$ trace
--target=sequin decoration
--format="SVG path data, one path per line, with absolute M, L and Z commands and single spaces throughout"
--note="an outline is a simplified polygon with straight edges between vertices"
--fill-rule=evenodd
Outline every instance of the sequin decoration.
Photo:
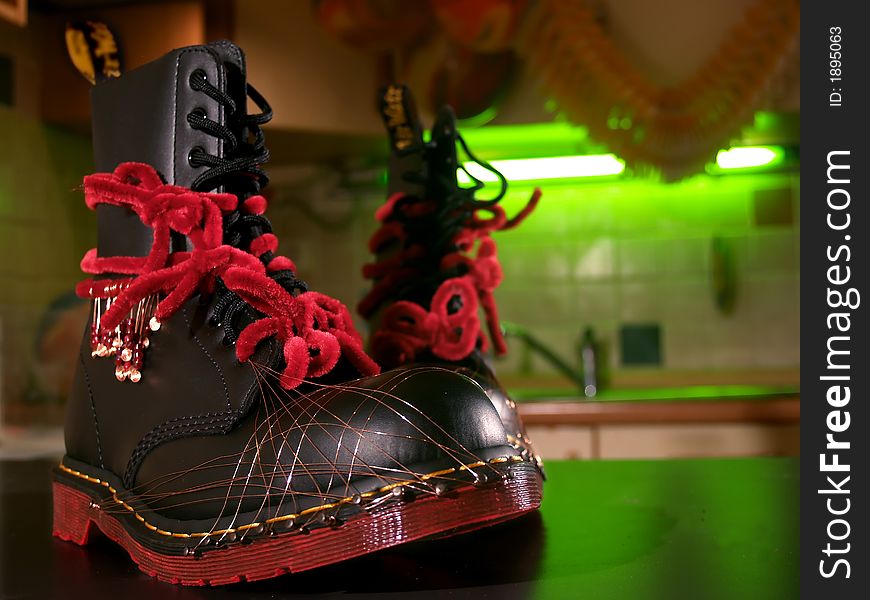
M 93 303 L 90 333 L 91 357 L 98 358 L 115 356 L 115 376 L 120 381 L 128 380 L 136 383 L 141 380 L 145 351 L 150 343 L 149 336 L 154 328 L 150 324 L 155 321 L 154 313 L 160 297 L 156 294 L 146 296 L 135 305 L 127 317 L 120 322 L 115 328 L 109 329 L 101 326 L 102 316 L 108 311 L 118 294 L 129 285 L 129 280 L 123 280 L 99 288 L 88 290 Z

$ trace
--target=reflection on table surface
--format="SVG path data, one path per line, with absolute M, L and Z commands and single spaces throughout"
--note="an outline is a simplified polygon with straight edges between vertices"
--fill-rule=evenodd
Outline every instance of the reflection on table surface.
M 279 597 L 512 598 L 560 598 L 705 599 L 761 597 L 791 599 L 797 597 L 799 548 L 798 461 L 793 459 L 757 458 L 653 461 L 551 461 L 546 465 L 548 478 L 542 511 L 508 523 L 455 538 L 415 543 L 318 570 L 265 581 L 211 589 L 183 588 L 158 582 L 139 572 L 121 549 L 101 538 L 86 550 L 50 537 L 51 502 L 47 461 L 0 462 L 0 523 L 2 531 L 0 597 L 31 598 L 275 598 Z

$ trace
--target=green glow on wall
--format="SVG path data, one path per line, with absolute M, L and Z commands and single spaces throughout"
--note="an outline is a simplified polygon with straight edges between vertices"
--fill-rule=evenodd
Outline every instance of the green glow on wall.
M 548 123 L 487 126 L 479 128 L 461 128 L 460 131 L 471 149 L 477 156 L 490 161 L 502 159 L 517 159 L 606 153 L 606 149 L 602 146 L 592 145 L 586 128 L 562 122 Z
M 489 125 L 477 128 L 462 128 L 462 134 L 472 151 L 501 170 L 500 165 L 517 169 L 515 176 L 505 173 L 508 181 L 554 180 L 554 179 L 621 175 L 625 169 L 624 161 L 616 155 L 610 154 L 605 146 L 591 140 L 587 128 L 564 122 L 508 125 Z M 716 163 L 708 164 L 707 173 L 717 175 L 736 173 L 746 170 L 762 172 L 785 164 L 785 150 L 779 146 L 759 145 L 755 146 L 738 146 L 718 152 Z M 782 119 L 771 113 L 760 112 L 755 115 L 755 123 L 750 132 L 761 133 L 783 129 Z M 492 175 L 477 168 L 465 165 L 473 175 L 484 181 L 494 181 Z M 613 128 L 631 127 L 630 121 L 615 119 Z M 469 179 L 460 173 L 460 181 L 467 184 Z M 537 163 L 526 161 L 529 159 L 548 159 Z M 542 174 L 532 175 L 536 169 Z M 758 139 L 750 135 L 748 139 Z
M 591 240 L 602 236 L 620 238 L 649 237 L 653 238 L 690 237 L 705 237 L 713 234 L 743 236 L 752 230 L 753 201 L 758 190 L 773 190 L 797 186 L 797 174 L 786 172 L 747 171 L 735 171 L 727 177 L 701 174 L 668 184 L 652 179 L 640 178 L 595 178 L 564 180 L 509 182 L 508 192 L 501 203 L 508 215 L 516 214 L 525 206 L 534 187 L 542 188 L 543 196 L 535 212 L 519 228 L 501 234 L 499 253 L 511 254 L 511 240 L 517 240 L 520 246 L 533 239 L 542 244 L 551 244 L 553 239 Z M 482 199 L 493 197 L 498 193 L 498 184 L 486 182 L 486 188 L 476 195 Z M 670 257 L 662 255 L 662 265 L 668 264 Z

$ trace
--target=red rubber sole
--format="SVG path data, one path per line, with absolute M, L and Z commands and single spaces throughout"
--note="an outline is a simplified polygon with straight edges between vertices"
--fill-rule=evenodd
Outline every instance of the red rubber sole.
M 151 576 L 170 583 L 201 586 L 227 584 L 265 579 L 331 564 L 400 544 L 425 538 L 455 535 L 514 518 L 538 508 L 541 502 L 541 480 L 538 472 L 526 471 L 490 487 L 467 486 L 457 489 L 447 497 L 426 496 L 410 502 L 389 503 L 350 519 L 339 527 L 314 529 L 307 535 L 289 533 L 259 538 L 248 544 L 231 545 L 225 548 L 186 556 L 162 554 L 147 547 L 132 537 L 116 516 L 100 509 L 88 494 L 58 481 L 53 482 L 54 517 L 53 534 L 58 538 L 81 545 L 87 544 L 94 527 L 123 547 L 142 571 Z

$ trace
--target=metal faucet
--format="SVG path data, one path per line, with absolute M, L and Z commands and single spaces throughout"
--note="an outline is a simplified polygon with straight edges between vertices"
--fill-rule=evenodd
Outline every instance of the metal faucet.
M 594 350 L 590 344 L 582 344 L 580 349 L 581 353 L 581 361 L 584 367 L 582 373 L 577 371 L 524 327 L 515 323 L 502 321 L 501 326 L 505 337 L 516 338 L 522 341 L 528 349 L 538 354 L 563 375 L 575 383 L 582 394 L 587 397 L 594 397 L 599 389 L 596 374 Z M 584 338 L 591 333 L 587 327 Z

